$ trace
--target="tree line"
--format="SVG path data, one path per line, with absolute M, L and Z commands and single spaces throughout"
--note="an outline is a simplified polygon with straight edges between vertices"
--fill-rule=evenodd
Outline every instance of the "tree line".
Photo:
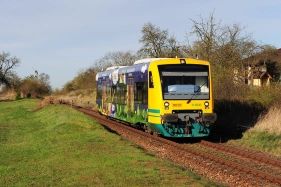
M 258 102 L 265 106 L 269 106 L 280 98 L 280 88 L 279 83 L 280 79 L 281 65 L 280 55 L 277 53 L 277 49 L 273 46 L 266 44 L 259 43 L 253 38 L 251 33 L 246 32 L 246 27 L 238 23 L 227 24 L 223 25 L 221 21 L 217 21 L 214 16 L 214 11 L 206 19 L 199 16 L 199 20 L 190 19 L 193 24 L 190 32 L 186 32 L 185 41 L 179 42 L 174 35 L 170 35 L 168 29 L 162 29 L 149 22 L 144 24 L 141 31 L 142 36 L 138 41 L 143 45 L 137 52 L 131 51 L 126 51 L 108 52 L 101 58 L 96 60 L 92 66 L 84 70 L 80 70 L 75 78 L 64 85 L 62 91 L 66 93 L 73 90 L 82 89 L 91 89 L 95 90 L 95 77 L 96 73 L 105 69 L 111 66 L 121 66 L 132 65 L 135 60 L 146 58 L 155 58 L 160 57 L 164 58 L 175 57 L 179 58 L 184 57 L 195 58 L 210 61 L 213 73 L 214 95 L 216 100 L 227 100 L 249 101 Z M 272 75 L 272 82 L 270 89 L 266 88 L 254 89 L 245 83 L 245 72 L 247 68 L 261 65 L 266 64 L 268 72 Z
M 253 38 L 251 33 L 246 32 L 246 27 L 238 23 L 223 24 L 215 19 L 213 12 L 206 18 L 199 16 L 198 20 L 190 19 L 192 23 L 192 27 L 189 32 L 186 32 L 185 41 L 178 41 L 176 37 L 170 34 L 168 29 L 162 29 L 149 22 L 144 24 L 141 30 L 142 35 L 139 41 L 143 46 L 137 51 L 125 51 L 107 52 L 102 58 L 95 60 L 93 65 L 87 69 L 79 70 L 76 77 L 65 84 L 61 90 L 55 90 L 56 93 L 67 93 L 71 91 L 82 89 L 91 90 L 95 90 L 95 77 L 96 73 L 111 66 L 121 66 L 132 65 L 134 61 L 144 58 L 155 58 L 184 57 L 195 58 L 210 61 L 213 73 L 214 95 L 217 100 L 232 100 L 247 101 L 251 100 L 261 102 L 258 95 L 266 95 L 262 101 L 264 105 L 271 105 L 273 100 L 279 99 L 280 87 L 278 83 L 280 79 L 281 65 L 280 55 L 277 53 L 277 49 L 273 46 L 258 42 Z M 25 93 L 34 93 L 28 85 L 36 84 L 36 92 L 42 94 L 50 93 L 49 78 L 47 74 L 39 75 L 38 77 L 30 76 L 20 81 L 10 70 L 21 62 L 15 57 L 9 59 L 4 51 L 1 56 L 0 67 L 0 83 L 10 86 Z M 264 88 L 258 89 L 253 89 L 245 83 L 245 71 L 247 67 L 252 67 L 265 64 L 270 75 L 272 75 L 272 84 L 269 91 L 267 87 L 266 94 Z M 10 69 L 5 69 L 2 65 L 6 63 L 10 65 Z
M 51 93 L 50 78 L 48 74 L 42 73 L 38 75 L 38 73 L 36 70 L 35 75 L 26 76 L 24 79 L 19 78 L 17 74 L 12 70 L 16 67 L 19 66 L 20 62 L 21 62 L 19 58 L 15 57 L 11 57 L 10 53 L 6 52 L 3 51 L 0 55 L 0 86 L 2 86 L 1 92 L 3 93 L 7 92 L 11 90 L 15 91 L 17 94 L 16 99 L 18 99 L 22 97 L 31 97 L 36 98 L 42 97 Z

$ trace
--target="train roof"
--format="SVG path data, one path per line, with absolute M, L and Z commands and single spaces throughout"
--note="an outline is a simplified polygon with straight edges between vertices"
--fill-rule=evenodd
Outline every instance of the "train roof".
M 106 70 L 118 69 L 124 67 L 128 67 L 126 66 L 114 66 L 106 68 Z
M 133 65 L 129 66 L 115 66 L 107 68 L 106 70 L 102 72 L 98 72 L 96 76 L 96 80 L 101 79 L 109 78 L 112 82 L 113 80 L 113 84 L 116 84 L 117 80 L 115 79 L 118 79 L 119 75 L 126 75 L 126 79 L 130 77 L 134 77 L 136 82 L 140 82 L 148 80 L 147 79 L 147 70 L 150 63 L 150 62 L 158 60 L 161 60 L 158 58 L 159 59 L 154 58 L 156 59 L 143 59 L 138 61 L 138 63 L 134 63 Z
M 154 61 L 160 60 L 163 59 L 169 59 L 167 58 L 145 58 L 147 59 L 143 59 L 135 61 L 134 64 L 138 64 L 147 63 Z
M 106 70 L 98 73 L 100 73 L 104 76 L 108 76 L 111 72 L 115 70 L 119 70 L 120 73 L 120 71 L 123 72 L 129 70 L 135 69 L 132 71 L 140 71 L 142 70 L 143 72 L 143 65 L 148 64 L 153 61 L 155 61 L 163 59 L 168 59 L 166 58 L 145 58 L 147 59 L 143 59 L 135 61 L 133 65 L 129 66 L 112 66 L 105 69 Z

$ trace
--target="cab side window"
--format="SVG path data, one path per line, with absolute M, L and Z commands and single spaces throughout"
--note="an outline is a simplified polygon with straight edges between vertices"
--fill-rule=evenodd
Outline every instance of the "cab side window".
M 149 88 L 154 88 L 154 85 L 152 73 L 153 72 L 149 71 Z

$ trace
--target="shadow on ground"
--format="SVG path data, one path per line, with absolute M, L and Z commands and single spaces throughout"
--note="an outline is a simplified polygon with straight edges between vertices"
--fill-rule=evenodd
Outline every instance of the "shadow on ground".
M 218 142 L 226 142 L 231 139 L 240 139 L 243 133 L 252 127 L 254 127 L 260 116 L 266 113 L 267 109 L 258 103 L 250 102 L 229 101 L 225 100 L 221 100 L 219 101 L 215 101 L 215 111 L 218 117 L 215 123 L 210 136 L 209 139 L 210 140 Z

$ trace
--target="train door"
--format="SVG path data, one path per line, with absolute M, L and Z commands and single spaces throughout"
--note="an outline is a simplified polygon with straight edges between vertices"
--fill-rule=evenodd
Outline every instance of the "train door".
M 128 100 L 127 102 L 128 108 L 130 112 L 134 112 L 134 82 L 133 78 L 129 78 L 128 81 L 128 85 L 127 83 L 128 89 Z
M 106 81 L 102 81 L 102 108 L 105 112 L 106 110 L 106 90 L 107 92 L 106 87 Z

